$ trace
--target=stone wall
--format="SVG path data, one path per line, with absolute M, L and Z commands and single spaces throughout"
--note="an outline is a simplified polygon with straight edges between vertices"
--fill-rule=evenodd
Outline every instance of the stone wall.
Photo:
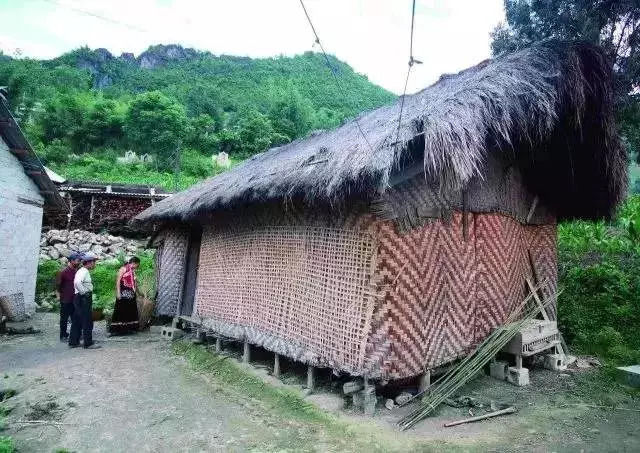
M 39 250 L 38 248 L 42 219 L 42 210 L 43 199 L 36 185 L 25 172 L 18 159 L 11 154 L 6 144 L 0 138 L 0 296 L 10 296 L 22 294 L 22 298 L 14 296 L 14 300 L 24 300 L 24 311 L 30 314 L 35 311 L 35 288 Z
M 95 254 L 102 260 L 116 259 L 120 255 L 129 256 L 137 253 L 144 248 L 146 241 L 134 239 L 125 239 L 125 238 L 108 234 L 98 234 L 91 232 L 77 229 L 75 230 L 51 230 L 42 233 L 40 241 L 40 261 L 57 260 L 63 264 L 67 264 L 67 259 L 70 253 L 75 252 L 90 252 Z

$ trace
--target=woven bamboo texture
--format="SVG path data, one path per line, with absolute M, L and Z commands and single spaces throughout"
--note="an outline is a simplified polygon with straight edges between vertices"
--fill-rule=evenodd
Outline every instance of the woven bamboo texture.
M 463 213 L 455 213 L 449 223 L 438 219 L 401 235 L 393 222 L 385 221 L 377 223 L 378 251 L 377 270 L 384 301 L 373 315 L 371 332 L 367 346 L 364 374 L 394 379 L 413 376 L 467 354 L 473 346 L 483 340 L 492 328 L 502 323 L 508 316 L 513 306 L 525 297 L 525 278 L 532 275 L 529 254 L 530 250 L 539 278 L 548 278 L 553 289 L 556 283 L 556 230 L 554 225 L 526 226 L 511 218 L 500 214 L 466 214 L 466 229 Z
M 186 257 L 189 236 L 188 230 L 177 227 L 173 227 L 164 232 L 164 238 L 156 251 L 155 262 L 156 282 L 157 294 L 155 304 L 155 314 L 159 315 L 176 316 L 183 287 L 184 280 Z
M 315 364 L 357 373 L 362 369 L 369 325 L 375 302 L 373 275 L 375 260 L 375 239 L 365 231 L 353 228 L 331 228 L 317 222 L 309 225 L 303 223 L 237 230 L 219 229 L 212 226 L 204 229 L 203 234 L 196 303 L 196 315 L 207 319 L 209 324 L 225 335 L 247 340 L 283 354 Z
M 500 213 L 527 224 L 545 225 L 556 221 L 543 204 L 538 204 L 529 217 L 529 213 L 535 197 L 527 191 L 517 170 L 494 158 L 488 158 L 484 178 L 474 177 L 466 187 L 464 195 L 460 188 L 437 188 L 437 184 L 431 184 L 421 175 L 399 183 L 387 189 L 384 195 L 374 203 L 374 208 L 381 218 L 395 221 L 398 227 L 404 231 L 420 226 L 428 219 L 449 218 L 452 211 L 465 211 L 480 213 Z

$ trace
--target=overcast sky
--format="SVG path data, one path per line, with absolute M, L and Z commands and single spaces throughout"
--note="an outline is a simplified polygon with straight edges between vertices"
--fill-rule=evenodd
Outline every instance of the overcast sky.
M 150 45 L 175 43 L 211 52 L 256 57 L 298 54 L 312 49 L 314 38 L 298 0 L 0 0 L 0 49 L 7 54 L 41 58 L 52 58 L 74 48 L 86 45 L 92 48 L 104 47 L 117 55 L 126 51 L 138 54 Z M 396 93 L 402 93 L 408 60 L 411 11 L 411 0 L 305 0 L 305 4 L 326 51 L 345 61 L 372 81 Z M 408 92 L 413 92 L 433 82 L 443 73 L 455 72 L 477 63 L 490 55 L 490 32 L 496 24 L 504 19 L 503 0 L 417 0 L 414 42 L 414 57 L 424 62 L 412 71 Z

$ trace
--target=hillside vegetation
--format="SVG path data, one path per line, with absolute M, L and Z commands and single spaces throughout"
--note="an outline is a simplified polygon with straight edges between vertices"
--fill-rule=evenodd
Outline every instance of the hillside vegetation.
M 171 188 L 180 148 L 181 188 L 219 171 L 211 161 L 211 156 L 221 151 L 227 152 L 235 162 L 273 146 L 304 136 L 313 130 L 330 128 L 359 113 L 390 102 L 394 96 L 353 71 L 349 66 L 333 57 L 329 57 L 343 90 L 338 88 L 322 55 L 310 52 L 298 56 L 257 59 L 229 56 L 218 56 L 175 45 L 151 47 L 137 57 L 126 53 L 117 58 L 104 49 L 77 49 L 53 60 L 41 61 L 0 56 L 0 85 L 8 86 L 11 106 L 31 142 L 46 164 L 68 178 L 157 184 Z M 116 158 L 127 150 L 153 155 L 152 164 L 116 165 Z

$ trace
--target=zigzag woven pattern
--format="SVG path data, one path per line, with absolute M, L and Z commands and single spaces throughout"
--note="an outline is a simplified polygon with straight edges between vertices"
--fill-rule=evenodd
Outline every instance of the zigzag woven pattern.
M 439 366 L 467 354 L 473 346 L 483 340 L 494 327 L 500 325 L 525 296 L 525 278 L 532 275 L 528 254 L 530 249 L 538 277 L 548 279 L 553 288 L 556 283 L 556 225 L 525 226 L 513 219 L 500 214 L 467 214 L 465 240 L 463 213 L 455 213 L 449 224 L 439 219 L 400 235 L 392 221 L 377 222 L 378 252 L 377 269 L 383 301 L 373 315 L 371 332 L 366 350 L 365 374 L 392 379 L 399 379 L 417 375 L 425 370 Z

